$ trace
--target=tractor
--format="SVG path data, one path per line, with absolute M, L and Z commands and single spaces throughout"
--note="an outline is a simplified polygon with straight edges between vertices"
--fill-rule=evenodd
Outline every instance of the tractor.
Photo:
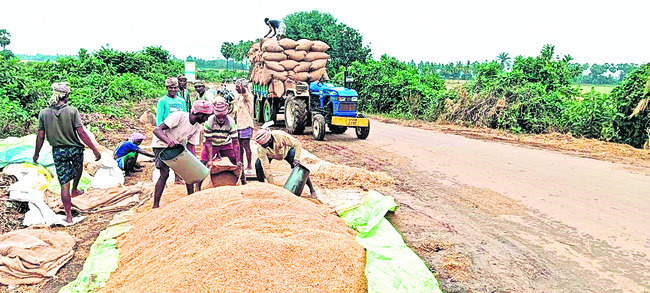
M 360 139 L 367 139 L 370 129 L 369 119 L 364 117 L 362 114 L 357 113 L 357 102 L 358 96 L 356 90 L 343 87 L 338 87 L 331 83 L 313 82 L 308 85 L 300 82 L 297 86 L 296 94 L 290 94 L 285 97 L 285 125 L 289 133 L 294 134 L 302 134 L 306 126 L 311 125 L 313 137 L 317 140 L 324 140 L 326 129 L 327 127 L 333 133 L 338 134 L 342 134 L 350 127 L 355 128 L 356 136 Z

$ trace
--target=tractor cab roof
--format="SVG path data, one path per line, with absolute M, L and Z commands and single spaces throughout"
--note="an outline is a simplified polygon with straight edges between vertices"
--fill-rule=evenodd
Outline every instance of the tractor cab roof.
M 347 97 L 354 97 L 358 96 L 357 92 L 356 90 L 342 87 L 338 87 L 331 83 L 327 83 L 311 82 L 310 85 L 310 90 L 312 94 L 319 95 L 327 95 L 331 97 L 340 97 L 338 96 Z

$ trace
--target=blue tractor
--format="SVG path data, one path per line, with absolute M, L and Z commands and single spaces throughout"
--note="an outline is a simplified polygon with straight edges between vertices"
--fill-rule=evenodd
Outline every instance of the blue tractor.
M 327 127 L 332 133 L 339 134 L 344 133 L 349 127 L 355 128 L 356 136 L 360 139 L 365 139 L 369 136 L 370 126 L 369 119 L 364 117 L 362 114 L 357 113 L 358 97 L 356 90 L 343 87 L 338 87 L 330 83 L 313 82 L 309 84 L 308 95 L 304 94 L 290 95 L 286 97 L 285 108 L 285 124 L 288 131 L 293 134 L 301 134 L 308 125 L 312 125 L 312 134 L 316 140 L 323 140 Z

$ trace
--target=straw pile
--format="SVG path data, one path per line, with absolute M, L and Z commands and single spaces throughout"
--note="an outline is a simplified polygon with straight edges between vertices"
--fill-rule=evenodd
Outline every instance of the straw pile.
M 146 211 L 134 219 L 134 227 L 119 239 L 120 259 L 119 267 L 102 291 L 107 292 L 277 292 L 365 292 L 367 287 L 364 271 L 365 263 L 365 253 L 363 248 L 355 242 L 355 232 L 348 227 L 326 207 L 294 196 L 287 190 L 264 183 L 250 183 L 246 186 L 213 188 L 183 197 L 159 209 Z
M 329 79 L 326 72 L 326 64 L 329 56 L 326 52 L 330 47 L 325 43 L 321 41 L 314 41 L 303 39 L 296 41 L 287 38 L 279 40 L 265 38 L 258 43 L 253 44 L 248 52 L 249 63 L 254 65 L 251 72 L 251 81 L 255 84 L 266 86 L 268 85 L 268 92 L 274 93 L 278 96 L 283 96 L 286 89 L 295 88 L 296 82 L 310 82 Z
M 322 166 L 315 172 L 310 175 L 311 178 L 315 183 L 328 188 L 355 187 L 360 187 L 365 190 L 395 184 L 396 182 L 393 178 L 383 172 L 374 172 L 361 168 L 332 164 L 328 164 Z

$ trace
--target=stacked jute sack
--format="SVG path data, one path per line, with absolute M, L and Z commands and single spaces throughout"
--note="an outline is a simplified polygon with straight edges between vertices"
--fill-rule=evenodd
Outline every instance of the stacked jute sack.
M 251 79 L 253 83 L 261 85 L 268 85 L 268 92 L 272 92 L 279 96 L 283 96 L 286 89 L 295 88 L 296 82 L 311 82 L 323 79 L 328 80 L 326 69 L 326 64 L 329 56 L 326 52 L 330 47 L 325 43 L 321 41 L 312 41 L 305 39 L 296 41 L 287 38 L 279 40 L 265 38 L 258 43 L 253 44 L 248 53 L 249 62 L 254 65 L 252 70 Z

